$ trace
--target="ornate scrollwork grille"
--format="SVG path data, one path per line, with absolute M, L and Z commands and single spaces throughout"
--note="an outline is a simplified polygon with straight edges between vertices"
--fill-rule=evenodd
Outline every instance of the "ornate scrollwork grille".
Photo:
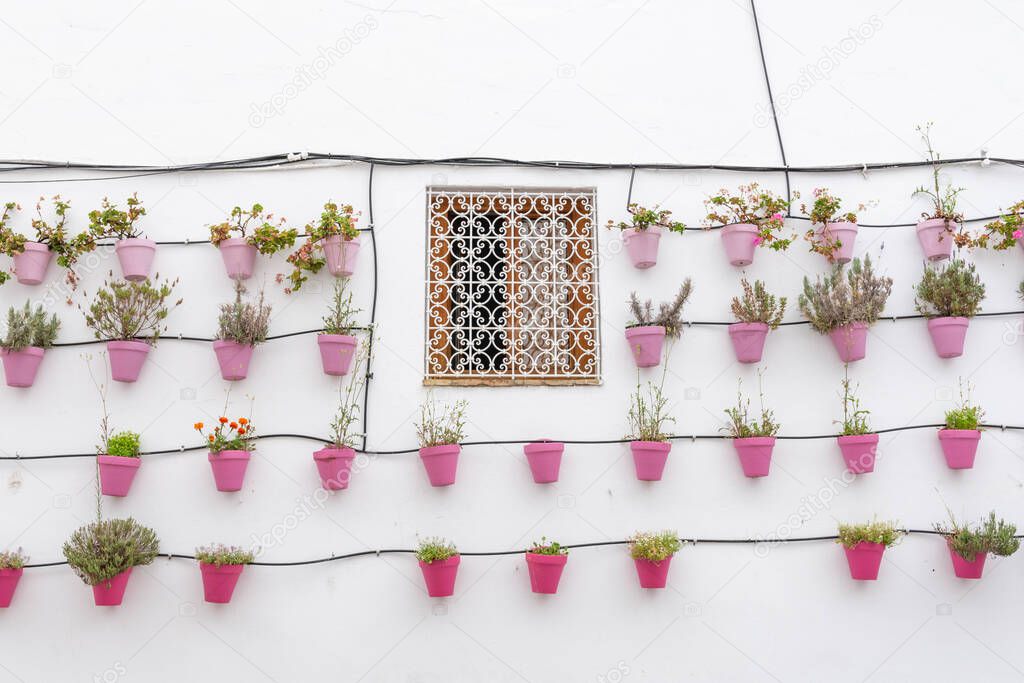
M 428 238 L 426 289 L 426 326 L 425 381 L 429 383 L 597 383 L 600 379 L 595 204 L 594 189 L 427 188 Z

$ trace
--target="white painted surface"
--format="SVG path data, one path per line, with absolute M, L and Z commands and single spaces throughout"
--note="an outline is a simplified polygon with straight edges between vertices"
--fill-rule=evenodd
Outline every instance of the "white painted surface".
M 303 149 L 399 156 L 470 155 L 629 161 L 779 162 L 774 132 L 763 119 L 766 96 L 746 4 L 657 2 L 395 3 L 382 12 L 359 3 L 116 3 L 100 8 L 62 1 L 6 7 L 0 27 L 2 156 L 163 164 Z M 65 567 L 27 571 L 12 608 L 0 616 L 0 680 L 371 680 L 375 681 L 584 680 L 1011 680 L 1024 668 L 1015 627 L 1023 599 L 1019 558 L 992 562 L 977 585 L 956 580 L 941 541 L 916 536 L 891 552 L 876 585 L 851 582 L 840 550 L 829 542 L 781 546 L 758 558 L 750 545 L 686 548 L 673 565 L 670 591 L 642 592 L 623 548 L 574 551 L 556 598 L 532 596 L 521 558 L 465 558 L 453 600 L 429 601 L 412 557 L 369 558 L 300 568 L 249 568 L 229 607 L 204 605 L 198 569 L 187 561 L 160 561 L 133 576 L 121 609 L 95 609 L 88 589 Z M 187 552 L 211 540 L 242 543 L 302 518 L 264 558 L 285 561 L 378 547 L 411 547 L 419 533 L 449 535 L 466 551 L 517 548 L 543 535 L 570 543 L 623 537 L 637 529 L 675 527 L 685 536 L 740 537 L 778 533 L 842 471 L 839 453 L 830 440 L 780 443 L 770 479 L 744 480 L 728 442 L 676 443 L 663 482 L 639 484 L 624 446 L 568 447 L 559 484 L 537 487 L 516 447 L 466 448 L 455 488 L 431 490 L 415 456 L 378 457 L 319 509 L 307 509 L 318 484 L 308 441 L 263 442 L 240 495 L 215 493 L 203 453 L 148 457 L 127 500 L 105 502 L 107 515 L 133 515 L 156 528 L 167 551 Z M 1020 89 L 1013 75 L 1023 15 L 1015 5 L 905 1 L 836 4 L 761 2 L 759 6 L 790 164 L 912 159 L 920 155 L 913 124 L 934 118 L 936 140 L 946 155 L 1023 156 Z M 667 297 L 684 275 L 697 283 L 687 318 L 724 320 L 738 281 L 714 233 L 666 237 L 657 268 L 635 272 L 602 229 L 603 387 L 448 389 L 438 396 L 471 400 L 470 439 L 618 437 L 635 374 L 621 338 L 627 293 Z M 422 397 L 424 195 L 428 183 L 596 186 L 601 224 L 623 213 L 628 173 L 426 167 L 377 170 L 374 192 L 380 262 L 379 349 L 370 403 L 370 445 L 384 449 L 414 446 L 412 419 Z M 993 509 L 1024 523 L 1020 435 L 986 431 L 975 470 L 958 473 L 946 469 L 931 430 L 883 436 L 878 470 L 842 490 L 795 533 L 832 534 L 836 521 L 890 518 L 923 529 L 944 517 L 943 501 L 971 519 Z M 934 356 L 922 321 L 882 322 L 873 330 L 867 358 L 852 369 L 877 428 L 936 422 L 950 405 L 958 375 L 971 376 L 992 423 L 1021 423 L 1016 383 L 1024 364 L 1012 317 L 973 321 L 964 358 L 943 363 Z M 140 192 L 150 211 L 144 226 L 157 239 L 200 237 L 235 204 L 259 200 L 296 222 L 310 220 L 328 197 L 367 209 L 366 166 L 162 176 L 127 180 L 41 183 L 4 186 L 2 196 L 28 205 L 43 191 L 72 198 L 78 229 L 101 197 Z M 226 390 L 207 345 L 167 340 L 152 354 L 138 385 L 110 387 L 116 426 L 142 429 L 148 450 L 193 443 L 192 422 L 218 413 Z M 61 543 L 93 510 L 91 467 L 82 459 L 0 464 L 0 546 L 23 546 L 37 562 L 57 560 Z M 99 408 L 78 348 L 49 352 L 35 388 L 0 391 L 4 453 L 83 452 L 95 442 Z M 321 374 L 312 336 L 265 344 L 233 396 L 256 395 L 255 420 L 263 432 L 326 433 L 336 384 Z M 773 332 L 767 348 L 767 393 L 786 434 L 829 433 L 840 410 L 836 393 L 842 370 L 829 343 L 803 326 Z M 713 433 L 742 376 L 752 388 L 755 371 L 736 365 L 723 328 L 688 329 L 671 358 L 667 388 L 680 433 Z M 173 332 L 211 335 L 218 303 L 231 295 L 217 252 L 208 246 L 161 248 L 158 270 L 180 278 L 185 304 L 167 320 Z M 925 205 L 909 197 L 925 170 L 795 176 L 794 189 L 826 184 L 850 198 L 880 200 L 865 222 L 912 222 Z M 633 196 L 696 223 L 705 193 L 755 178 L 723 173 L 640 172 Z M 871 254 L 896 281 L 888 313 L 910 313 L 921 256 L 912 229 L 863 230 L 855 252 Z M 994 166 L 949 169 L 969 215 L 988 215 L 1019 198 L 1019 170 Z M 323 313 L 326 279 L 289 298 L 271 281 L 284 262 L 275 258 L 258 269 L 275 305 L 273 333 L 312 328 Z M 825 270 L 801 245 L 786 256 L 761 252 L 748 272 L 795 300 L 802 276 Z M 985 310 L 1015 310 L 1022 255 L 976 254 L 989 291 Z M 272 115 L 253 116 L 326 48 L 347 37 L 340 58 Z M 78 309 L 58 302 L 63 341 L 88 338 Z M 9 283 L 0 293 L 3 308 L 44 292 Z M 353 278 L 363 307 L 371 300 L 370 259 Z M 832 65 L 829 79 L 801 72 L 824 57 Z M 83 290 L 93 292 L 110 260 L 84 276 Z M 853 49 L 843 40 L 866 25 L 872 33 Z M 778 176 L 756 178 L 781 190 Z

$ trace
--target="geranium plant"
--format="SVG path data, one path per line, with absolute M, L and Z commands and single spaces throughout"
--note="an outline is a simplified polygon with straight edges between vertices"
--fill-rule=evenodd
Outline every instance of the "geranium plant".
M 1009 249 L 1021 242 L 1024 237 L 1024 199 L 1012 205 L 997 219 L 986 224 L 983 233 L 974 238 L 972 246 L 978 246 L 984 248 L 990 247 L 996 250 L 1004 250 Z
M 354 212 L 352 205 L 339 205 L 330 201 L 325 204 L 318 220 L 306 225 L 307 238 L 299 248 L 287 257 L 287 262 L 295 268 L 288 276 L 290 286 L 284 290 L 288 293 L 299 290 L 310 274 L 317 274 L 328 262 L 323 241 L 336 236 L 349 242 L 359 237 L 360 232 L 357 226 L 359 213 Z
M 159 275 L 141 282 L 128 282 L 114 279 L 111 272 L 110 277 L 98 291 L 87 311 L 83 309 L 86 325 L 92 329 L 97 339 L 127 341 L 144 339 L 153 345 L 167 328 L 164 321 L 172 310 L 182 303 L 182 298 L 172 303 L 168 302 L 178 281 L 162 282 Z
M 645 208 L 636 203 L 632 203 L 626 208 L 630 215 L 629 222 L 609 220 L 605 226 L 609 229 L 617 228 L 623 230 L 631 229 L 640 232 L 647 230 L 653 226 L 666 229 L 671 232 L 683 234 L 687 228 L 684 223 L 671 220 L 671 211 L 661 209 L 656 205 L 652 208 Z
M 261 204 L 255 202 L 249 210 L 236 206 L 231 211 L 229 218 L 224 222 L 210 226 L 210 242 L 217 247 L 224 241 L 236 236 L 257 249 L 261 254 L 270 255 L 293 246 L 297 236 L 297 230 L 283 227 L 287 220 L 283 217 L 274 223 L 274 215 L 265 211 Z
M 852 241 L 856 234 L 857 213 L 869 208 L 866 204 L 859 204 L 855 210 L 842 211 L 842 199 L 827 188 L 815 188 L 812 193 L 813 201 L 809 208 L 806 203 L 801 203 L 801 212 L 810 219 L 811 227 L 804 236 L 812 252 L 821 254 L 831 262 L 848 260 L 848 256 L 843 260 L 840 254 L 849 252 L 852 247 Z M 835 226 L 836 223 L 854 224 L 851 226 Z M 799 192 L 793 192 L 793 198 L 800 198 Z
M 94 240 L 110 238 L 121 240 L 143 237 L 143 233 L 136 225 L 136 221 L 147 213 L 138 197 L 136 192 L 126 199 L 127 209 L 123 210 L 104 196 L 100 209 L 91 211 L 88 216 L 90 222 L 89 231 Z
M 787 297 L 778 297 L 768 292 L 765 283 L 756 279 L 752 285 L 746 278 L 742 278 L 740 282 L 742 290 L 742 296 L 732 298 L 731 309 L 733 314 L 740 323 L 764 323 L 771 329 L 776 329 L 781 323 L 786 309 Z
M 21 206 L 14 202 L 8 202 L 3 204 L 3 209 L 0 213 L 0 253 L 12 257 L 23 252 L 25 239 L 24 237 L 14 232 L 8 227 L 8 223 L 11 218 L 14 211 L 21 211 Z M 10 279 L 11 273 L 6 270 L 0 270 L 0 285 L 4 284 Z
M 718 194 L 710 196 L 704 201 L 707 211 L 706 220 L 709 227 L 717 225 L 725 226 L 737 224 L 748 224 L 756 226 L 757 233 L 754 239 L 755 245 L 766 247 L 779 251 L 787 249 L 795 237 L 783 238 L 778 234 L 783 230 L 785 217 L 790 205 L 789 201 L 774 193 L 760 187 L 757 182 L 739 186 L 737 193 L 733 194 L 727 189 L 721 189 Z
M 68 234 L 66 227 L 71 203 L 62 199 L 58 194 L 52 198 L 53 210 L 53 219 L 47 219 L 42 211 L 46 197 L 40 197 L 36 205 L 36 218 L 32 219 L 31 224 L 35 232 L 34 244 L 45 246 L 57 259 L 58 264 L 66 270 L 66 282 L 74 290 L 78 282 L 74 267 L 81 256 L 94 250 L 97 247 L 92 235 L 87 231 L 73 236 Z M 6 225 L 9 212 L 19 208 L 16 204 L 7 203 L 0 223 L 0 252 L 15 258 L 25 253 L 26 247 L 30 242 L 26 236 L 9 229 Z M 26 281 L 19 273 L 19 279 L 28 284 L 38 284 L 45 269 L 46 261 L 42 261 L 42 272 Z

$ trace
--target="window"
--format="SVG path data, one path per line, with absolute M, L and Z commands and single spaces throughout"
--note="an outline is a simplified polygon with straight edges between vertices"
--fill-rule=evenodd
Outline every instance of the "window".
M 597 384 L 600 380 L 595 212 L 594 188 L 548 189 L 430 187 L 427 191 L 428 234 L 426 304 L 425 384 Z

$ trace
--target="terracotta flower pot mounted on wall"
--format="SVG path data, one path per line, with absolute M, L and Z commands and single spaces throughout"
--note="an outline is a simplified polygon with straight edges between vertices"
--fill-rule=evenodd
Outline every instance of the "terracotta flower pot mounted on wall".
M 625 335 L 637 367 L 653 367 L 661 364 L 662 352 L 666 332 L 664 326 L 636 326 L 625 329 Z
M 885 544 L 861 541 L 853 548 L 844 548 L 849 567 L 851 578 L 858 580 L 877 580 L 880 566 L 885 548 Z
M 861 474 L 873 472 L 876 457 L 879 434 L 864 434 L 862 435 L 853 435 L 839 436 L 837 440 L 843 459 L 848 471 L 854 474 Z
M 250 451 L 232 450 L 225 450 L 218 453 L 209 452 L 208 457 L 214 477 L 217 490 L 224 492 L 235 492 L 241 490 L 247 468 L 251 455 Z
M 419 453 L 431 485 L 437 487 L 449 486 L 455 483 L 459 455 L 462 447 L 457 444 L 447 444 L 420 448 Z
M 96 606 L 118 606 L 122 604 L 123 599 L 127 584 L 132 572 L 131 567 L 106 581 L 103 581 L 93 586 L 94 600 Z
M 127 496 L 136 474 L 141 464 L 141 458 L 104 455 L 97 456 L 102 494 L 117 497 Z
M 23 388 L 32 386 L 45 353 L 43 348 L 37 347 L 26 347 L 18 351 L 9 351 L 5 349 L 0 349 L 0 358 L 3 364 L 7 386 Z
M 564 568 L 568 558 L 563 554 L 554 555 L 538 554 L 526 552 L 526 557 L 532 592 L 540 594 L 555 594 Z
M 524 445 L 524 453 L 528 461 L 535 483 L 552 483 L 558 480 L 560 465 L 564 448 L 564 444 L 560 442 L 542 441 Z
M 439 560 L 429 563 L 418 561 L 430 597 L 447 597 L 453 595 L 455 582 L 460 561 L 460 556 L 456 555 L 444 560 Z
M 757 245 L 756 240 L 759 230 L 755 224 L 740 223 L 724 226 L 721 230 L 721 237 L 726 251 L 727 257 L 731 265 L 739 267 L 750 265 L 753 261 L 755 249 Z
M 247 243 L 244 238 L 230 238 L 221 241 L 218 245 L 228 276 L 235 280 L 244 280 L 252 276 L 258 251 L 256 247 Z
M 639 480 L 646 481 L 657 481 L 661 480 L 669 452 L 672 446 L 670 442 L 642 441 L 631 441 L 630 445 L 634 461 L 636 475 Z
M 637 230 L 633 228 L 627 228 L 622 231 L 623 243 L 634 267 L 640 269 L 646 269 L 654 266 L 657 262 L 659 244 L 662 232 L 659 226 L 651 226 L 643 230 Z
M 2 568 L 0 571 L 0 608 L 6 608 L 10 606 L 19 581 L 23 574 L 23 568 Z
M 327 490 L 345 490 L 349 485 L 351 473 L 351 466 L 356 454 L 352 448 L 343 448 L 325 447 L 313 453 L 315 464 L 316 464 L 323 488 Z
M 34 242 L 26 242 L 22 253 L 13 255 L 15 276 L 18 282 L 25 285 L 39 285 L 45 280 L 46 272 L 52 257 L 52 253 L 46 245 Z
M 324 252 L 329 272 L 336 277 L 350 277 L 354 272 L 360 247 L 360 242 L 359 238 L 347 240 L 339 234 L 321 240 L 320 244 Z
M 355 353 L 358 341 L 356 337 L 348 335 L 318 334 L 317 339 L 324 373 L 331 376 L 344 376 L 349 372 Z
M 109 358 L 112 380 L 129 383 L 137 381 L 142 367 L 151 348 L 148 343 L 139 341 L 109 341 L 106 346 Z
M 121 267 L 124 279 L 131 281 L 143 281 L 149 276 L 156 251 L 156 242 L 148 239 L 134 238 L 119 240 L 115 243 L 115 251 Z
M 840 264 L 849 263 L 852 259 L 854 246 L 858 230 L 857 223 L 845 221 L 827 223 L 824 228 L 819 226 L 815 232 L 815 238 L 825 245 L 830 245 L 839 242 L 840 246 L 832 252 L 834 262 Z
M 835 329 L 828 334 L 841 360 L 845 363 L 853 362 L 864 358 L 866 354 L 866 348 L 868 325 L 862 322 L 853 322 Z
M 737 438 L 733 439 L 733 445 L 738 455 L 744 475 L 752 478 L 768 476 L 770 468 L 772 453 L 777 438 L 772 437 L 757 437 Z
M 251 345 L 245 345 L 229 340 L 215 340 L 213 346 L 223 379 L 229 381 L 241 380 L 246 378 L 255 347 Z
M 671 563 L 672 555 L 665 559 L 657 562 L 640 558 L 634 558 L 634 561 L 641 588 L 656 589 L 664 588 L 667 584 L 667 578 Z
M 939 429 L 938 436 L 949 469 L 969 469 L 973 467 L 981 435 L 980 430 Z
M 975 558 L 969 561 L 964 558 L 950 546 L 948 548 L 953 565 L 955 576 L 959 578 L 970 579 L 981 579 L 985 564 L 987 553 L 976 553 Z
M 952 231 L 955 227 L 955 223 L 948 222 L 941 218 L 931 218 L 918 223 L 916 228 L 917 236 L 927 259 L 933 261 L 948 259 L 952 253 L 953 237 Z
M 239 564 L 219 566 L 200 562 L 200 567 L 204 590 L 204 600 L 209 603 L 222 604 L 229 603 L 241 574 L 244 569 L 245 565 Z
M 928 330 L 936 352 L 940 358 L 952 358 L 962 356 L 970 318 L 962 317 L 941 317 L 939 318 L 932 318 L 927 321 Z
M 737 360 L 742 363 L 756 363 L 761 361 L 764 347 L 769 330 L 769 326 L 765 323 L 757 322 L 739 322 L 728 325 L 728 330 Z

